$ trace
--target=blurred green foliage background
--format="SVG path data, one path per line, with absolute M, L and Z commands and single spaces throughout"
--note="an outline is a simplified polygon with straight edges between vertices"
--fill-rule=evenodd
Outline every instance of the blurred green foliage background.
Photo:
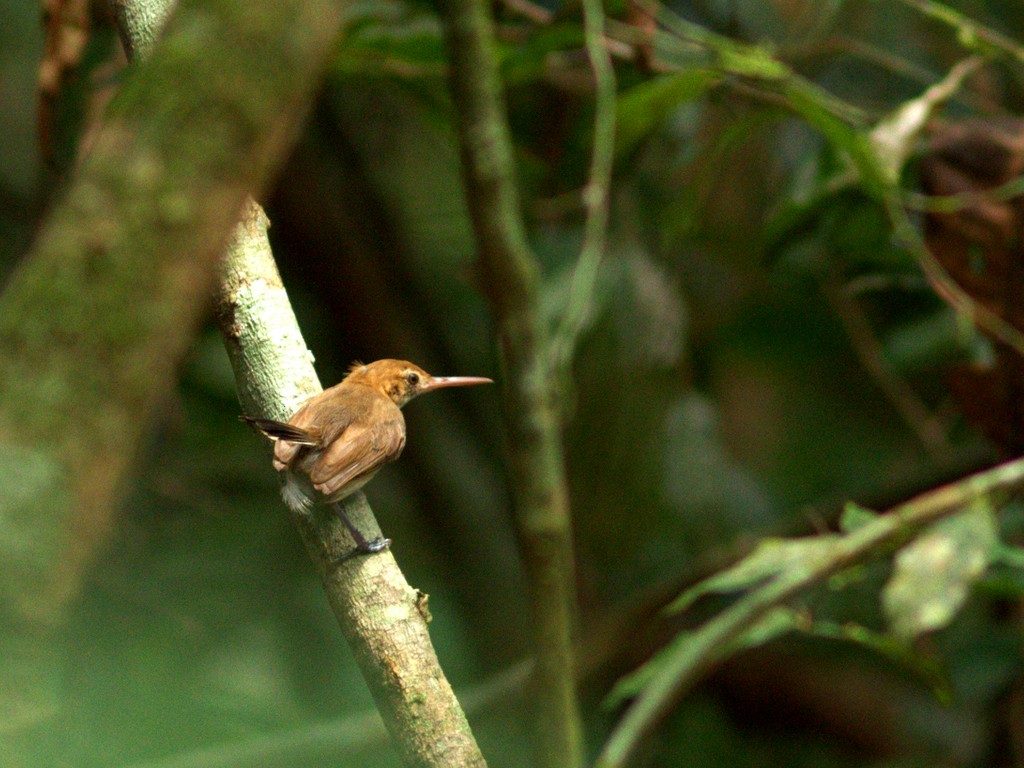
M 670 46 L 646 63 L 638 46 L 617 58 L 619 131 L 609 248 L 571 382 L 564 382 L 565 432 L 577 543 L 581 671 L 588 736 L 595 750 L 616 715 L 600 703 L 615 680 L 638 665 L 681 626 L 657 619 L 656 608 L 694 579 L 730 562 L 761 535 L 814 532 L 831 523 L 846 498 L 879 508 L 995 460 L 998 452 L 959 414 L 943 379 L 948 365 L 984 354 L 985 343 L 932 292 L 874 200 L 854 189 L 812 205 L 812 193 L 840 162 L 827 138 L 771 95 L 736 77 L 706 89 L 679 81 L 656 90 L 660 65 L 685 72 L 693 52 Z M 282 504 L 264 447 L 238 420 L 231 372 L 213 327 L 198 338 L 126 495 L 116 527 L 79 590 L 66 632 L 58 753 L 40 753 L 40 766 L 393 766 L 397 764 Z M 438 17 L 428 2 L 354 3 L 353 22 L 302 139 L 265 200 L 277 260 L 324 383 L 335 383 L 353 359 L 407 358 L 438 374 L 501 376 L 487 308 L 474 286 L 472 243 L 459 176 Z M 1017 765 L 1023 762 L 1019 578 L 1006 572 L 982 584 L 955 625 L 918 643 L 932 676 L 839 641 L 801 638 L 779 641 L 737 657 L 681 705 L 640 759 L 645 766 Z M 526 766 L 529 753 L 521 683 L 529 617 L 510 517 L 497 392 L 449 392 L 411 405 L 406 454 L 367 489 L 409 582 L 430 594 L 433 639 L 492 766 Z M 756 45 L 858 110 L 866 126 L 943 77 L 964 54 L 952 30 L 891 0 L 683 0 L 670 9 L 707 30 Z M 496 3 L 510 113 L 533 242 L 545 265 L 545 309 L 557 321 L 581 241 L 580 197 L 589 158 L 592 103 L 578 13 L 569 5 L 543 24 L 526 19 L 511 3 Z M 118 81 L 121 56 L 103 2 L 92 9 L 93 29 L 80 66 L 64 82 L 44 126 L 52 139 L 48 158 L 41 147 L 36 78 L 44 43 L 38 4 L 0 0 L 0 276 L 9 276 L 69 171 L 97 104 Z M 947 108 L 948 116 L 1005 116 L 1021 109 L 1021 69 L 997 62 L 985 67 Z M 876 595 L 886 570 L 867 567 L 856 589 L 807 598 L 815 615 L 879 626 Z M 939 426 L 908 423 L 865 361 L 865 341 Z M 1010 0 L 967 0 L 948 4 L 1020 41 L 1024 7 Z M 844 298 L 857 280 L 877 286 L 851 306 Z M 610 3 L 609 16 L 628 26 L 629 8 Z M 1003 520 L 1007 537 L 1020 526 L 1012 506 Z M 851 341 L 850 311 L 869 329 Z

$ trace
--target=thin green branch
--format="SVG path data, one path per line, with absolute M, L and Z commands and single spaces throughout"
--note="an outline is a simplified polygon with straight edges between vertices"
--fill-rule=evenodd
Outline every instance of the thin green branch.
M 860 528 L 842 537 L 818 562 L 784 573 L 760 588 L 749 592 L 731 607 L 693 633 L 681 636 L 669 650 L 659 674 L 634 701 L 612 733 L 595 764 L 595 768 L 624 768 L 640 744 L 677 701 L 706 673 L 724 659 L 733 643 L 773 609 L 826 580 L 831 575 L 857 564 L 905 541 L 924 526 L 962 510 L 977 498 L 1024 484 L 1024 459 L 1019 459 L 926 492 L 900 505 Z
M 922 269 L 936 291 L 959 312 L 982 330 L 1024 355 L 1024 334 L 1001 316 L 973 298 L 947 271 L 923 241 L 920 231 L 909 218 L 897 192 L 893 191 L 882 200 L 897 238 L 921 265 Z
M 888 216 L 896 238 L 920 264 L 923 271 L 937 292 L 957 310 L 986 332 L 1024 354 L 1024 334 L 998 314 L 976 300 L 953 279 L 923 241 L 919 230 L 910 219 L 904 206 L 904 194 L 899 184 L 902 169 L 914 140 L 924 128 L 930 115 L 961 85 L 964 78 L 980 64 L 980 58 L 971 57 L 955 65 L 943 80 L 926 90 L 922 96 L 904 105 L 881 123 L 866 137 L 836 122 L 814 122 L 815 112 L 807 110 L 807 104 L 793 103 L 792 108 L 806 116 L 838 150 L 847 153 L 860 178 L 841 175 L 842 182 L 858 183 L 882 204 Z
M 955 65 L 943 80 L 926 90 L 924 94 L 895 111 L 892 117 L 879 123 L 865 142 L 858 142 L 864 150 L 850 155 L 861 175 L 860 182 L 880 200 L 886 211 L 896 237 L 918 261 L 936 291 L 958 311 L 987 333 L 1024 354 L 1024 334 L 1001 316 L 973 298 L 948 272 L 923 241 L 920 231 L 910 219 L 904 206 L 899 179 L 912 143 L 924 128 L 930 115 L 962 84 L 963 79 L 980 65 L 980 57 L 971 57 Z
M 508 435 L 517 527 L 533 610 L 534 687 L 537 765 L 549 768 L 577 768 L 583 761 L 582 733 L 576 693 L 572 639 L 576 614 L 574 565 L 570 517 L 559 416 L 550 361 L 550 347 L 539 301 L 540 269 L 528 242 L 517 187 L 512 139 L 504 110 L 493 25 L 486 0 L 447 0 L 442 5 L 451 66 L 451 84 L 462 159 L 467 202 L 477 244 L 480 282 L 495 316 L 505 371 L 504 414 Z
M 916 435 L 920 443 L 934 459 L 939 460 L 950 453 L 952 447 L 949 440 L 949 425 L 944 422 L 917 393 L 907 380 L 897 372 L 886 357 L 882 343 L 872 328 L 865 313 L 852 292 L 844 291 L 834 270 L 823 281 L 824 292 L 841 322 L 853 349 L 863 368 L 875 382 L 905 423 Z
M 927 195 L 913 191 L 904 191 L 903 196 L 904 205 L 914 210 L 931 213 L 953 214 L 983 202 L 1008 202 L 1024 194 L 1024 176 L 1018 176 L 989 189 L 960 192 L 947 195 Z
M 615 140 L 616 78 L 605 35 L 605 20 L 602 0 L 582 0 L 585 43 L 595 82 L 595 110 L 592 155 L 588 181 L 582 196 L 586 213 L 582 247 L 569 289 L 565 313 L 552 341 L 553 370 L 562 376 L 571 363 L 575 348 L 592 310 L 594 293 L 601 261 L 606 247 L 610 202 L 610 189 L 614 158 Z
M 906 162 L 932 116 L 944 104 L 962 87 L 966 79 L 982 65 L 983 59 L 978 56 L 971 56 L 955 64 L 942 79 L 930 86 L 918 97 L 905 101 L 877 122 L 869 134 L 870 144 L 873 150 L 874 163 L 892 186 L 898 186 Z
M 949 7 L 933 0 L 895 0 L 956 30 L 958 39 L 964 47 L 971 49 L 993 48 L 1010 56 L 1020 63 L 1024 63 L 1024 47 L 1012 39 L 992 29 Z
M 656 31 L 654 41 L 683 58 L 682 67 L 704 66 L 745 81 L 759 84 L 772 89 L 773 94 L 782 93 L 790 98 L 798 98 L 833 118 L 849 125 L 863 125 L 867 123 L 867 114 L 863 109 L 841 99 L 796 72 L 786 63 L 774 57 L 768 48 L 736 41 L 685 20 L 665 5 L 647 0 L 636 0 L 636 6 L 648 14 L 663 28 Z M 694 55 L 699 55 L 702 60 L 694 61 Z
M 840 35 L 836 38 L 837 50 L 846 53 L 851 57 L 875 66 L 888 73 L 905 78 L 911 83 L 918 86 L 929 86 L 939 78 L 936 72 L 884 47 L 876 46 L 865 40 Z M 977 106 L 980 101 L 975 94 L 968 93 L 959 95 L 965 102 Z

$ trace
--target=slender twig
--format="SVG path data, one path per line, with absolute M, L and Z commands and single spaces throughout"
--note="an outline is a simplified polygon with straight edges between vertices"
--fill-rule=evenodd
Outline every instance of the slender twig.
M 930 290 L 929 285 L 922 275 L 915 273 L 869 273 L 850 278 L 840 290 L 852 297 L 856 297 L 864 294 L 894 291 L 917 292 Z
M 1018 176 L 989 189 L 964 191 L 947 195 L 926 195 L 912 191 L 903 192 L 904 204 L 910 209 L 933 213 L 956 213 L 968 207 L 983 202 L 1007 202 L 1024 195 L 1024 176 Z
M 773 60 L 765 51 L 733 41 L 682 19 L 662 6 L 652 8 L 648 0 L 635 0 L 638 6 L 644 8 L 682 40 L 704 47 L 718 56 L 715 65 L 732 74 L 741 74 L 756 81 L 776 86 L 785 97 L 789 107 L 802 114 L 811 107 L 811 114 L 833 121 L 834 131 L 823 130 L 824 135 L 851 158 L 860 179 L 846 173 L 835 180 L 843 185 L 858 183 L 880 200 L 888 215 L 896 237 L 917 260 L 936 291 L 956 309 L 989 334 L 1024 354 L 1024 334 L 997 314 L 975 300 L 953 279 L 923 241 L 917 228 L 910 220 L 904 207 L 905 197 L 898 184 L 900 166 L 907 156 L 905 150 L 887 164 L 880 155 L 878 146 L 853 133 L 853 128 L 863 123 L 864 113 L 790 70 L 784 63 Z M 933 108 L 952 93 L 962 80 L 979 62 L 974 57 L 956 65 L 939 84 L 929 89 L 936 97 L 926 106 Z M 931 0 L 898 0 L 936 15 L 949 12 L 943 20 L 955 19 L 967 25 L 969 21 Z M 1024 49 L 977 25 L 964 27 L 974 31 L 981 30 L 988 42 L 999 43 L 1011 53 L 1024 55 Z M 1000 196 L 1009 195 L 1017 188 L 1015 179 L 994 191 Z M 951 200 L 940 199 L 935 205 L 955 208 L 965 201 L 952 196 Z M 844 130 L 847 134 L 844 143 L 835 137 Z
M 864 182 L 874 178 L 874 190 L 888 215 L 895 236 L 918 261 L 937 293 L 984 331 L 1024 354 L 1024 333 L 997 313 L 976 300 L 954 279 L 924 241 L 918 228 L 910 219 L 904 206 L 899 181 L 903 165 L 909 155 L 912 140 L 923 130 L 931 113 L 960 87 L 965 77 L 980 65 L 981 58 L 973 56 L 953 66 L 944 79 L 927 89 L 922 96 L 905 104 L 885 121 L 875 127 L 863 151 L 853 157 Z
M 503 5 L 512 12 L 521 16 L 534 24 L 542 26 L 549 24 L 554 20 L 554 13 L 550 10 L 540 5 L 529 0 L 502 0 Z
M 870 375 L 908 426 L 913 430 L 921 444 L 933 458 L 939 459 L 948 454 L 951 449 L 946 427 L 904 378 L 897 374 L 887 360 L 883 348 L 854 296 L 839 285 L 835 276 L 828 276 L 824 283 L 825 293 L 843 325 L 854 351 L 866 372 Z
M 605 36 L 605 24 L 602 0 L 582 0 L 585 43 L 595 82 L 595 108 L 592 155 L 588 181 L 583 194 L 583 202 L 586 213 L 581 251 L 569 288 L 565 312 L 552 341 L 553 370 L 562 376 L 571 362 L 575 347 L 592 311 L 593 297 L 601 261 L 606 246 L 610 201 L 610 186 L 614 160 L 616 79 Z
M 464 715 L 440 667 L 429 637 L 420 594 L 409 586 L 390 552 L 337 566 L 338 557 L 351 549 L 351 542 L 336 515 L 290 513 L 323 582 L 327 596 L 399 754 L 408 766 L 439 768 L 453 765 L 481 767 L 485 764 Z M 235 375 L 240 402 L 245 412 L 286 419 L 305 398 L 321 390 L 312 362 L 277 270 L 267 235 L 268 222 L 260 206 L 250 199 L 224 253 L 217 283 L 215 309 Z M 172 4 L 166 0 L 117 0 L 117 19 L 129 53 L 147 56 Z M 357 519 L 361 530 L 376 533 L 380 530 L 362 493 L 346 499 L 347 514 Z
M 936 77 L 933 71 L 903 56 L 863 39 L 851 37 L 840 32 L 822 41 L 815 41 L 809 48 L 799 47 L 784 49 L 788 61 L 803 60 L 826 55 L 845 54 L 853 58 L 875 66 L 889 73 L 904 77 L 918 85 L 927 85 L 935 81 Z
M 900 129 L 903 146 L 897 153 L 877 140 L 878 126 L 873 133 L 875 140 L 857 144 L 861 151 L 850 156 L 861 176 L 861 183 L 875 193 L 887 213 L 895 237 L 920 264 L 923 272 L 939 295 L 977 326 L 997 339 L 1024 354 L 1024 333 L 982 303 L 975 300 L 948 272 L 924 241 L 918 228 L 910 219 L 903 203 L 903 194 L 898 182 L 911 138 L 923 129 L 927 115 L 948 97 L 967 74 L 976 66 L 978 60 L 973 57 L 954 66 L 944 80 L 928 89 L 917 101 L 927 111 L 908 121 L 908 125 Z
M 860 528 L 842 537 L 830 551 L 817 562 L 780 575 L 761 588 L 753 590 L 694 633 L 684 637 L 669 651 L 657 676 L 634 701 L 605 744 L 594 768 L 624 768 L 644 738 L 682 695 L 727 655 L 735 639 L 778 606 L 826 580 L 829 576 L 872 557 L 905 540 L 928 524 L 961 511 L 974 500 L 1000 490 L 1012 488 L 1024 484 L 1024 459 L 1019 459 L 924 493 L 896 507 Z
M 960 313 L 981 329 L 1024 355 L 1024 334 L 998 314 L 973 298 L 949 273 L 924 242 L 920 232 L 910 219 L 899 198 L 898 191 L 894 190 L 882 200 L 898 241 L 915 257 L 935 291 Z
M 966 47 L 977 48 L 978 41 L 1009 55 L 1024 64 L 1024 47 L 1012 39 L 986 26 L 955 10 L 933 0 L 895 0 L 916 10 L 924 15 L 941 22 L 955 29 L 961 42 Z
M 707 53 L 709 57 L 707 64 L 729 75 L 774 87 L 788 95 L 791 103 L 797 98 L 813 103 L 816 108 L 848 124 L 861 125 L 866 124 L 867 114 L 864 110 L 837 97 L 814 82 L 800 75 L 784 62 L 774 57 L 767 48 L 737 41 L 685 20 L 666 5 L 648 0 L 633 0 L 636 7 L 648 14 L 667 31 L 667 35 L 660 32 L 656 33 L 656 39 L 665 41 L 684 54 L 697 50 Z
M 527 240 L 517 184 L 511 137 L 502 99 L 492 21 L 487 3 L 482 0 L 447 0 L 442 4 L 451 65 L 451 83 L 469 211 L 476 239 L 480 280 L 495 316 L 505 368 L 504 413 L 509 440 L 517 529 L 523 554 L 533 613 L 537 765 L 552 768 L 575 768 L 582 765 L 582 738 L 574 675 L 572 636 L 575 618 L 574 569 L 569 508 L 558 410 L 550 364 L 550 349 L 539 301 L 540 268 Z

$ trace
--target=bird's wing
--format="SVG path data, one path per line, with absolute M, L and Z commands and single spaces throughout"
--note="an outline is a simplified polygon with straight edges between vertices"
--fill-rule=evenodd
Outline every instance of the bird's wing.
M 344 382 L 307 399 L 286 423 L 277 428 L 277 434 L 264 433 L 277 439 L 274 449 L 274 467 L 280 471 L 291 465 L 294 460 L 329 445 L 344 431 L 359 412 L 360 392 L 348 392 L 348 397 L 338 397 L 339 391 L 347 386 Z M 350 408 L 337 407 L 338 402 L 354 401 L 355 407 Z M 306 439 L 293 439 L 302 437 Z
M 376 400 L 369 418 L 361 418 L 348 424 L 338 436 L 328 443 L 315 462 L 310 473 L 310 478 L 316 490 L 328 496 L 361 477 L 375 472 L 383 465 L 398 458 L 405 445 L 405 421 L 400 409 L 391 401 L 381 398 Z

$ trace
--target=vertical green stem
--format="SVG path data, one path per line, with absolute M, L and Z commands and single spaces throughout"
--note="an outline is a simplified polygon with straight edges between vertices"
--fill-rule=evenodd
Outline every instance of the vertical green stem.
M 469 209 L 478 247 L 480 275 L 496 319 L 506 376 L 504 393 L 505 421 L 509 439 L 518 531 L 526 568 L 533 610 L 537 755 L 539 765 L 552 768 L 577 768 L 583 761 L 582 735 L 576 696 L 572 637 L 575 617 L 574 570 L 570 516 L 548 335 L 539 308 L 539 266 L 528 244 L 515 177 L 512 143 L 502 100 L 492 22 L 485 0 L 448 0 L 443 4 L 451 63 L 451 80 Z
M 616 82 L 614 69 L 605 39 L 605 19 L 602 0 L 582 0 L 585 42 L 595 84 L 593 148 L 588 180 L 582 197 L 586 213 L 582 245 L 578 262 L 570 285 L 565 313 L 552 341 L 552 358 L 555 371 L 560 377 L 565 376 L 572 360 L 578 338 L 586 326 L 591 308 L 601 260 L 605 250 L 609 217 L 611 177 L 614 163 Z

